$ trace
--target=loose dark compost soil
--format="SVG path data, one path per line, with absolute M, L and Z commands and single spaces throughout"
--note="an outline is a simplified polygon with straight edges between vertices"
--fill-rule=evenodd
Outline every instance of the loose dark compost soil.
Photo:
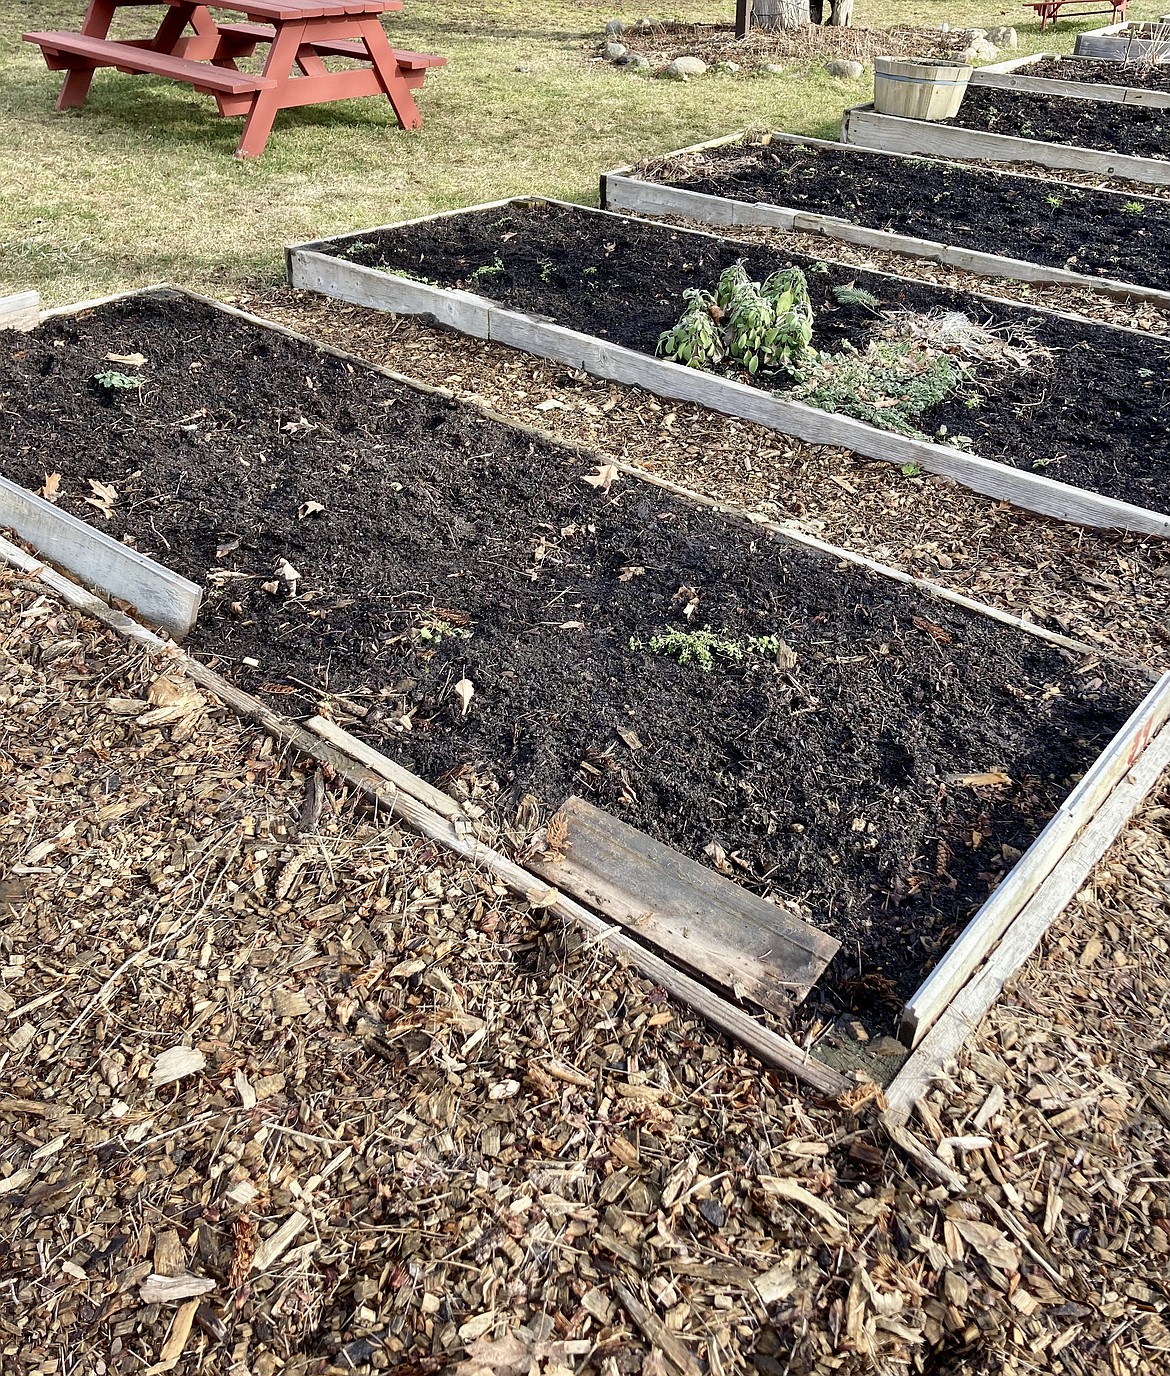
M 976 453 L 1154 510 L 1170 512 L 1170 477 L 1164 461 L 1166 403 L 1170 393 L 1170 342 L 1073 319 L 1039 317 L 1028 310 L 902 278 L 888 277 L 644 221 L 542 203 L 468 213 L 334 240 L 324 250 L 357 261 L 472 291 L 508 306 L 652 355 L 660 332 L 677 322 L 687 287 L 713 288 L 721 269 L 741 259 L 754 277 L 762 278 L 779 266 L 797 262 L 808 274 L 815 315 L 814 347 L 836 353 L 844 340 L 861 349 L 884 316 L 865 305 L 838 305 L 833 288 L 855 283 L 879 298 L 884 311 L 961 311 L 1043 345 L 1052 352 L 1025 371 L 977 370 L 976 397 L 953 396 L 925 412 L 920 426 L 928 435 L 968 436 Z M 778 373 L 766 383 L 777 389 L 791 384 Z
M 300 343 L 192 302 L 158 292 L 53 321 L 28 336 L 0 336 L 0 461 L 7 476 L 35 489 L 56 473 L 58 505 L 208 586 L 191 647 L 241 685 L 288 711 L 311 711 L 326 694 L 346 695 L 367 712 L 355 729 L 430 780 L 476 776 L 510 808 L 530 792 L 550 809 L 576 791 L 700 860 L 724 853 L 734 878 L 758 891 L 791 897 L 815 922 L 845 940 L 832 981 L 856 1007 L 908 993 L 1031 840 L 1137 701 L 1142 688 L 1118 669 L 1073 667 L 1061 651 L 982 617 L 931 603 L 903 586 L 757 532 L 633 479 L 619 479 L 608 492 L 582 481 L 585 461 L 459 405 L 419 394 Z M 706 627 L 730 643 L 777 634 L 789 648 L 782 661 L 758 649 L 705 670 L 630 643 Z M 108 392 L 92 380 L 117 356 L 144 355 L 141 390 Z M 996 787 L 956 779 L 1000 770 L 1012 781 Z M 296 593 L 273 569 L 283 558 L 300 573 Z M 476 690 L 465 714 L 452 685 L 466 677 Z
M 947 122 L 953 126 L 1022 138 L 1102 150 L 1113 153 L 1161 160 L 1170 155 L 1170 109 L 1084 100 L 969 85 L 957 115 Z
M 1018 69 L 1012 75 L 1138 88 L 1159 91 L 1170 91 L 1170 64 L 1130 64 L 1099 59 L 1047 58 Z
M 636 175 L 654 182 L 710 195 L 808 209 L 870 227 L 1150 287 L 1170 289 L 1170 203 L 1151 196 L 1137 201 L 1117 195 L 1035 179 L 912 158 L 897 158 L 873 152 L 803 148 L 783 144 L 740 143 L 643 164 Z

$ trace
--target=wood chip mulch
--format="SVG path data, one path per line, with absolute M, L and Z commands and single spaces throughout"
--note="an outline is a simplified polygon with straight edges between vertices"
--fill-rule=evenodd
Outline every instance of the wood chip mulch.
M 812 1103 L 606 954 L 512 901 L 487 878 L 402 830 L 217 705 L 171 668 L 160 678 L 142 653 L 54 601 L 34 580 L 0 572 L 0 1371 L 28 1376 L 191 1372 L 217 1376 L 317 1376 L 381 1370 L 478 1376 L 761 1373 L 1156 1373 L 1170 1360 L 1170 959 L 1165 918 L 1170 890 L 1169 791 L 1149 802 L 937 1088 L 914 1127 L 969 1183 L 951 1195 L 886 1146 L 863 1088 L 848 1107 Z
M 1159 671 L 1170 669 L 1170 546 L 1157 540 L 1071 527 L 974 494 L 950 480 L 926 474 L 908 478 L 895 466 L 858 457 L 845 450 L 804 445 L 771 430 L 690 404 L 664 401 L 636 388 L 611 384 L 502 346 L 470 339 L 413 317 L 396 317 L 284 288 L 267 288 L 237 300 L 245 308 L 404 374 L 478 399 L 507 416 L 633 464 L 739 508 L 794 524 L 815 536 L 946 586 Z M 1152 307 L 1128 307 L 1091 292 L 994 281 L 893 255 L 864 252 L 810 237 L 743 231 L 741 237 L 973 290 L 1166 333 L 1170 318 Z

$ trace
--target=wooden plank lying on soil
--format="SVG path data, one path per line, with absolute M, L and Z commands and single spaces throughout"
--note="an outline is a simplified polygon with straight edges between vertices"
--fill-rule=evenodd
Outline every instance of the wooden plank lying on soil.
M 1067 798 L 1045 828 L 973 918 L 930 975 L 908 1001 L 903 1012 L 899 1036 L 908 1045 L 915 1046 L 935 1022 L 1052 872 L 1060 865 L 1075 840 L 1147 749 L 1150 741 L 1170 718 L 1170 674 L 1166 674 L 1152 689 Z
M 886 1091 L 890 1121 L 904 1124 L 943 1067 L 970 1041 L 980 1022 L 1007 983 L 1037 948 L 1045 933 L 1087 880 L 1093 869 L 1170 765 L 1170 726 L 1161 727 L 1066 852 L 1061 861 L 1028 902 L 980 971 L 952 1000 Z
M 364 765 L 448 819 L 461 818 L 465 815 L 456 800 L 350 734 L 330 719 L 317 715 L 307 722 L 308 728 L 324 739 L 344 750 Z
M 680 216 L 715 227 L 724 226 L 770 228 L 783 232 L 811 233 L 849 244 L 936 262 L 984 276 L 1084 288 L 1128 300 L 1142 300 L 1170 307 L 1170 290 L 1138 285 L 1119 279 L 1099 277 L 1058 267 L 891 232 L 838 217 L 772 203 L 744 201 L 643 180 L 628 166 L 601 175 L 601 204 L 607 209 L 651 216 Z M 774 131 L 768 137 L 772 143 L 843 153 L 853 146 Z M 744 132 L 664 155 L 671 158 L 743 141 Z M 886 149 L 866 148 L 863 153 L 901 159 L 904 155 Z M 1024 174 L 1005 170 L 985 169 L 1003 178 L 1020 179 Z M 1098 194 L 1119 196 L 1122 202 L 1131 198 L 1123 193 L 1097 188 Z
M 570 797 L 549 824 L 551 858 L 530 860 L 528 867 L 544 879 L 627 928 L 739 998 L 746 998 L 783 1017 L 802 1001 L 838 950 L 841 943 L 808 923 L 578 797 Z M 553 828 L 564 827 L 564 839 L 551 840 Z
M 41 314 L 41 303 L 39 293 L 35 291 L 29 291 L 7 296 L 0 297 L 0 330 L 6 329 L 24 331 L 32 329 L 39 323 Z
M 86 584 L 133 606 L 147 623 L 163 627 L 178 641 L 194 626 L 202 594 L 201 587 L 7 479 L 0 476 L 0 529 L 9 529 L 35 548 L 44 559 L 69 571 Z
M 1033 54 L 973 69 L 969 81 L 970 85 L 1095 101 L 1160 108 L 1170 107 L 1170 92 L 1134 86 L 1127 86 L 1031 75 L 1027 69 L 1038 62 L 1051 60 L 1056 54 Z
M 574 900 L 549 888 L 541 879 L 469 834 L 469 828 L 438 814 L 410 794 L 385 780 L 350 754 L 277 713 L 171 643 L 164 641 L 30 554 L 0 537 L 0 560 L 34 576 L 69 605 L 114 629 L 177 669 L 244 718 L 254 721 L 278 740 L 331 768 L 336 775 L 422 835 L 493 874 L 518 897 L 533 901 L 590 934 L 720 1030 L 743 1045 L 765 1063 L 785 1071 L 829 1098 L 838 1098 L 854 1087 L 853 1083 L 789 1039 L 779 1035 L 611 925 Z
M 322 253 L 312 245 L 288 249 L 290 285 L 388 312 L 439 318 L 472 337 L 487 339 L 661 396 L 692 402 L 769 427 L 808 443 L 838 447 L 903 467 L 909 464 L 949 477 L 972 490 L 1066 522 L 1170 538 L 1170 514 L 1159 513 L 982 457 L 956 447 L 910 438 L 840 414 L 824 411 L 726 377 L 683 366 L 497 305 L 470 293 L 449 290 Z M 412 224 L 484 209 L 479 206 L 406 223 Z M 611 219 L 611 212 L 573 207 L 575 211 Z
M 938 123 L 879 114 L 869 104 L 845 110 L 840 135 L 842 143 L 906 154 L 1007 162 L 1026 162 L 1057 169 L 1081 171 L 1160 186 L 1170 185 L 1170 158 L 1165 160 L 1124 155 L 1100 150 L 954 127 Z

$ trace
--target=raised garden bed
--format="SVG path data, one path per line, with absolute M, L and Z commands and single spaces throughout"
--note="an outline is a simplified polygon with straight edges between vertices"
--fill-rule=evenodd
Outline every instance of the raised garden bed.
M 972 272 L 1014 279 L 1083 286 L 1170 306 L 1170 207 L 1156 199 L 1137 201 L 1130 195 L 1055 184 L 1038 178 L 775 133 L 762 138 L 735 134 L 602 175 L 601 200 L 607 209 L 683 216 L 712 225 L 754 225 L 807 233 L 945 263 Z
M 968 87 L 984 87 L 1103 102 L 1164 108 L 1170 106 L 1170 64 L 1123 63 L 1097 58 L 1070 58 L 1048 54 L 1033 54 L 973 69 Z
M 1083 320 L 979 298 L 903 278 L 799 258 L 694 231 L 554 202 L 516 200 L 293 248 L 289 254 L 291 283 L 382 309 L 432 315 L 442 323 L 672 397 L 692 400 L 768 425 L 807 441 L 840 445 L 865 455 L 946 474 L 975 489 L 1063 519 L 1170 535 L 1170 478 L 1161 459 L 1164 401 L 1170 345 L 1150 335 L 1089 324 Z M 916 422 L 922 435 L 962 437 L 957 445 L 896 433 L 882 407 L 862 407 L 866 420 L 847 413 L 854 395 L 837 396 L 832 411 L 790 399 L 791 376 L 757 379 L 690 368 L 654 356 L 660 334 L 677 322 L 687 289 L 711 286 L 725 268 L 739 261 L 758 279 L 792 263 L 806 269 L 814 298 L 815 347 L 830 356 L 867 343 L 890 312 L 971 312 L 994 329 L 1050 351 L 1025 371 L 983 374 L 975 400 L 956 394 L 926 410 Z M 869 295 L 845 305 L 838 294 L 858 288 Z
M 1170 23 L 1165 18 L 1159 23 L 1123 23 L 1083 32 L 1077 35 L 1074 50 L 1074 57 L 1095 58 L 1128 63 L 1142 61 L 1163 63 L 1170 59 Z
M 931 122 L 878 114 L 870 103 L 846 109 L 842 120 L 841 142 L 898 153 L 1014 163 L 1030 163 L 1042 167 L 1078 171 L 1162 187 L 1170 184 L 1170 161 L 1162 152 L 1155 156 L 1138 156 L 1070 142 L 1055 142 L 1040 131 L 1032 135 L 989 131 L 986 127 L 963 127 L 955 123 Z M 1075 113 L 1061 117 L 1069 127 L 1079 121 L 1092 123 L 1098 110 L 1122 111 L 1127 117 L 1142 114 L 1165 122 L 1165 110 L 1067 100 L 1060 103 Z M 1040 100 L 1047 110 L 1051 104 L 1040 97 L 976 87 L 965 100 L 984 95 L 1011 101 Z M 1020 128 L 1041 128 L 1020 120 Z M 1164 139 L 1161 148 L 1170 146 Z
M 207 586 L 190 647 L 234 683 L 288 714 L 346 708 L 355 731 L 434 782 L 457 780 L 506 812 L 584 792 L 625 820 L 849 939 L 830 986 L 837 1000 L 880 1010 L 911 991 L 976 907 L 980 954 L 1004 931 L 1160 728 L 1170 700 L 1128 670 L 1059 648 L 1050 637 L 925 598 L 919 590 L 619 474 L 585 470 L 580 455 L 233 313 L 171 293 L 143 293 L 6 338 L 0 358 L 0 428 L 5 476 L 33 490 L 53 474 L 57 506 Z M 110 356 L 143 358 L 134 391 L 94 383 Z M 712 668 L 678 652 L 710 652 Z M 675 651 L 651 645 L 660 634 L 674 637 Z
M 1170 179 L 1170 111 L 1157 107 L 1068 98 L 1034 92 L 978 86 L 968 91 L 956 116 L 946 122 L 950 127 L 1079 147 L 1138 159 L 1165 161 Z

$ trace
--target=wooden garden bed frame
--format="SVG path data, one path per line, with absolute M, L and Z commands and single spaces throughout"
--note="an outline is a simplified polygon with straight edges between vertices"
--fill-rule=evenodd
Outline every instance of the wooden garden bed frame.
M 1129 22 L 1110 25 L 1078 34 L 1075 43 L 1073 56 L 1079 58 L 1086 57 L 1101 58 L 1112 61 L 1139 60 L 1152 56 L 1155 61 L 1170 61 L 1170 39 L 1165 32 L 1155 39 L 1153 32 L 1170 24 L 1170 16 L 1165 16 L 1158 22 Z
M 912 1001 L 920 1016 L 911 1039 L 920 1043 L 887 1089 L 888 1110 L 882 1118 L 891 1139 L 948 1188 L 961 1189 L 964 1180 L 905 1129 L 911 1110 L 1079 889 L 1170 762 L 1170 673 L 1157 682 L 1046 828 L 984 905 Z M 162 670 L 175 669 L 283 743 L 324 764 L 391 815 L 450 852 L 489 871 L 521 899 L 539 896 L 542 905 L 578 926 L 769 1065 L 782 1069 L 828 1098 L 840 1098 L 856 1089 L 856 1083 L 644 946 L 603 917 L 476 838 L 457 802 L 323 717 L 314 718 L 307 728 L 276 712 L 70 578 L 72 547 L 56 543 L 58 526 L 42 531 L 44 543 L 30 552 L 0 536 L 0 560 L 42 582 L 47 590 L 145 650 Z M 752 525 L 763 526 L 795 544 L 816 549 L 1020 629 L 1051 644 L 1099 658 L 1097 651 L 954 593 L 771 522 L 757 520 L 626 464 L 622 471 Z M 554 444 L 542 431 L 512 421 L 480 402 L 418 382 L 279 325 L 188 291 L 189 298 L 343 360 L 356 370 L 371 372 L 429 395 L 459 400 L 488 418 Z M 89 308 L 144 294 L 145 289 L 84 303 Z M 14 315 L 0 299 L 0 328 L 14 325 Z M 83 307 L 64 307 L 45 313 L 40 319 L 71 315 Z M 580 444 L 562 446 L 581 456 L 599 457 Z M 35 325 L 26 310 L 22 329 Z
M 1067 269 L 890 232 L 834 216 L 766 202 L 751 202 L 667 186 L 637 177 L 635 167 L 626 166 L 604 173 L 601 178 L 601 208 L 654 216 L 678 216 L 712 226 L 764 227 L 786 232 L 815 234 L 854 245 L 931 261 L 984 276 L 1090 289 L 1129 301 L 1142 300 L 1170 308 L 1170 291 L 1079 273 Z M 858 152 L 852 145 L 776 132 L 770 134 L 770 143 L 836 152 Z M 668 153 L 667 159 L 742 143 L 745 130 Z M 1013 171 L 985 169 L 996 176 L 1039 183 L 1043 180 Z M 903 159 L 905 155 L 885 149 L 864 149 L 864 154 Z M 1095 194 L 1115 195 L 1123 202 L 1132 198 L 1120 192 L 1103 190 Z
M 1170 108 L 1170 92 L 1145 88 L 1032 75 L 1028 69 L 1037 63 L 1058 58 L 1057 54 L 1040 53 L 1027 55 L 973 69 L 969 85 L 1093 101 L 1159 108 Z M 1077 60 L 1095 61 L 1112 71 L 1116 70 L 1116 62 L 1101 58 L 1078 58 Z
M 854 418 L 822 410 L 722 376 L 678 364 L 519 312 L 467 291 L 439 287 L 321 252 L 325 246 L 350 236 L 295 245 L 286 250 L 290 285 L 386 312 L 426 316 L 470 336 L 503 344 L 621 383 L 635 385 L 659 396 L 701 404 L 717 411 L 763 425 L 807 443 L 848 449 L 863 456 L 944 475 L 975 491 L 1037 513 L 1077 524 L 1170 538 L 1170 514 L 1152 511 L 948 446 L 884 431 Z M 487 210 L 505 210 L 534 204 L 533 198 L 514 198 L 407 220 L 408 225 L 425 224 Z M 621 218 L 610 212 L 543 198 L 539 202 L 607 220 Z M 1036 307 L 1036 315 L 1059 315 Z M 895 280 L 893 273 L 874 273 Z
M 848 108 L 844 113 L 841 128 L 841 142 L 905 154 L 996 162 L 1029 163 L 1056 169 L 1080 171 L 1159 186 L 1170 186 L 1170 156 L 1165 160 L 1117 154 L 1108 151 L 1009 136 L 877 113 L 871 103 Z

